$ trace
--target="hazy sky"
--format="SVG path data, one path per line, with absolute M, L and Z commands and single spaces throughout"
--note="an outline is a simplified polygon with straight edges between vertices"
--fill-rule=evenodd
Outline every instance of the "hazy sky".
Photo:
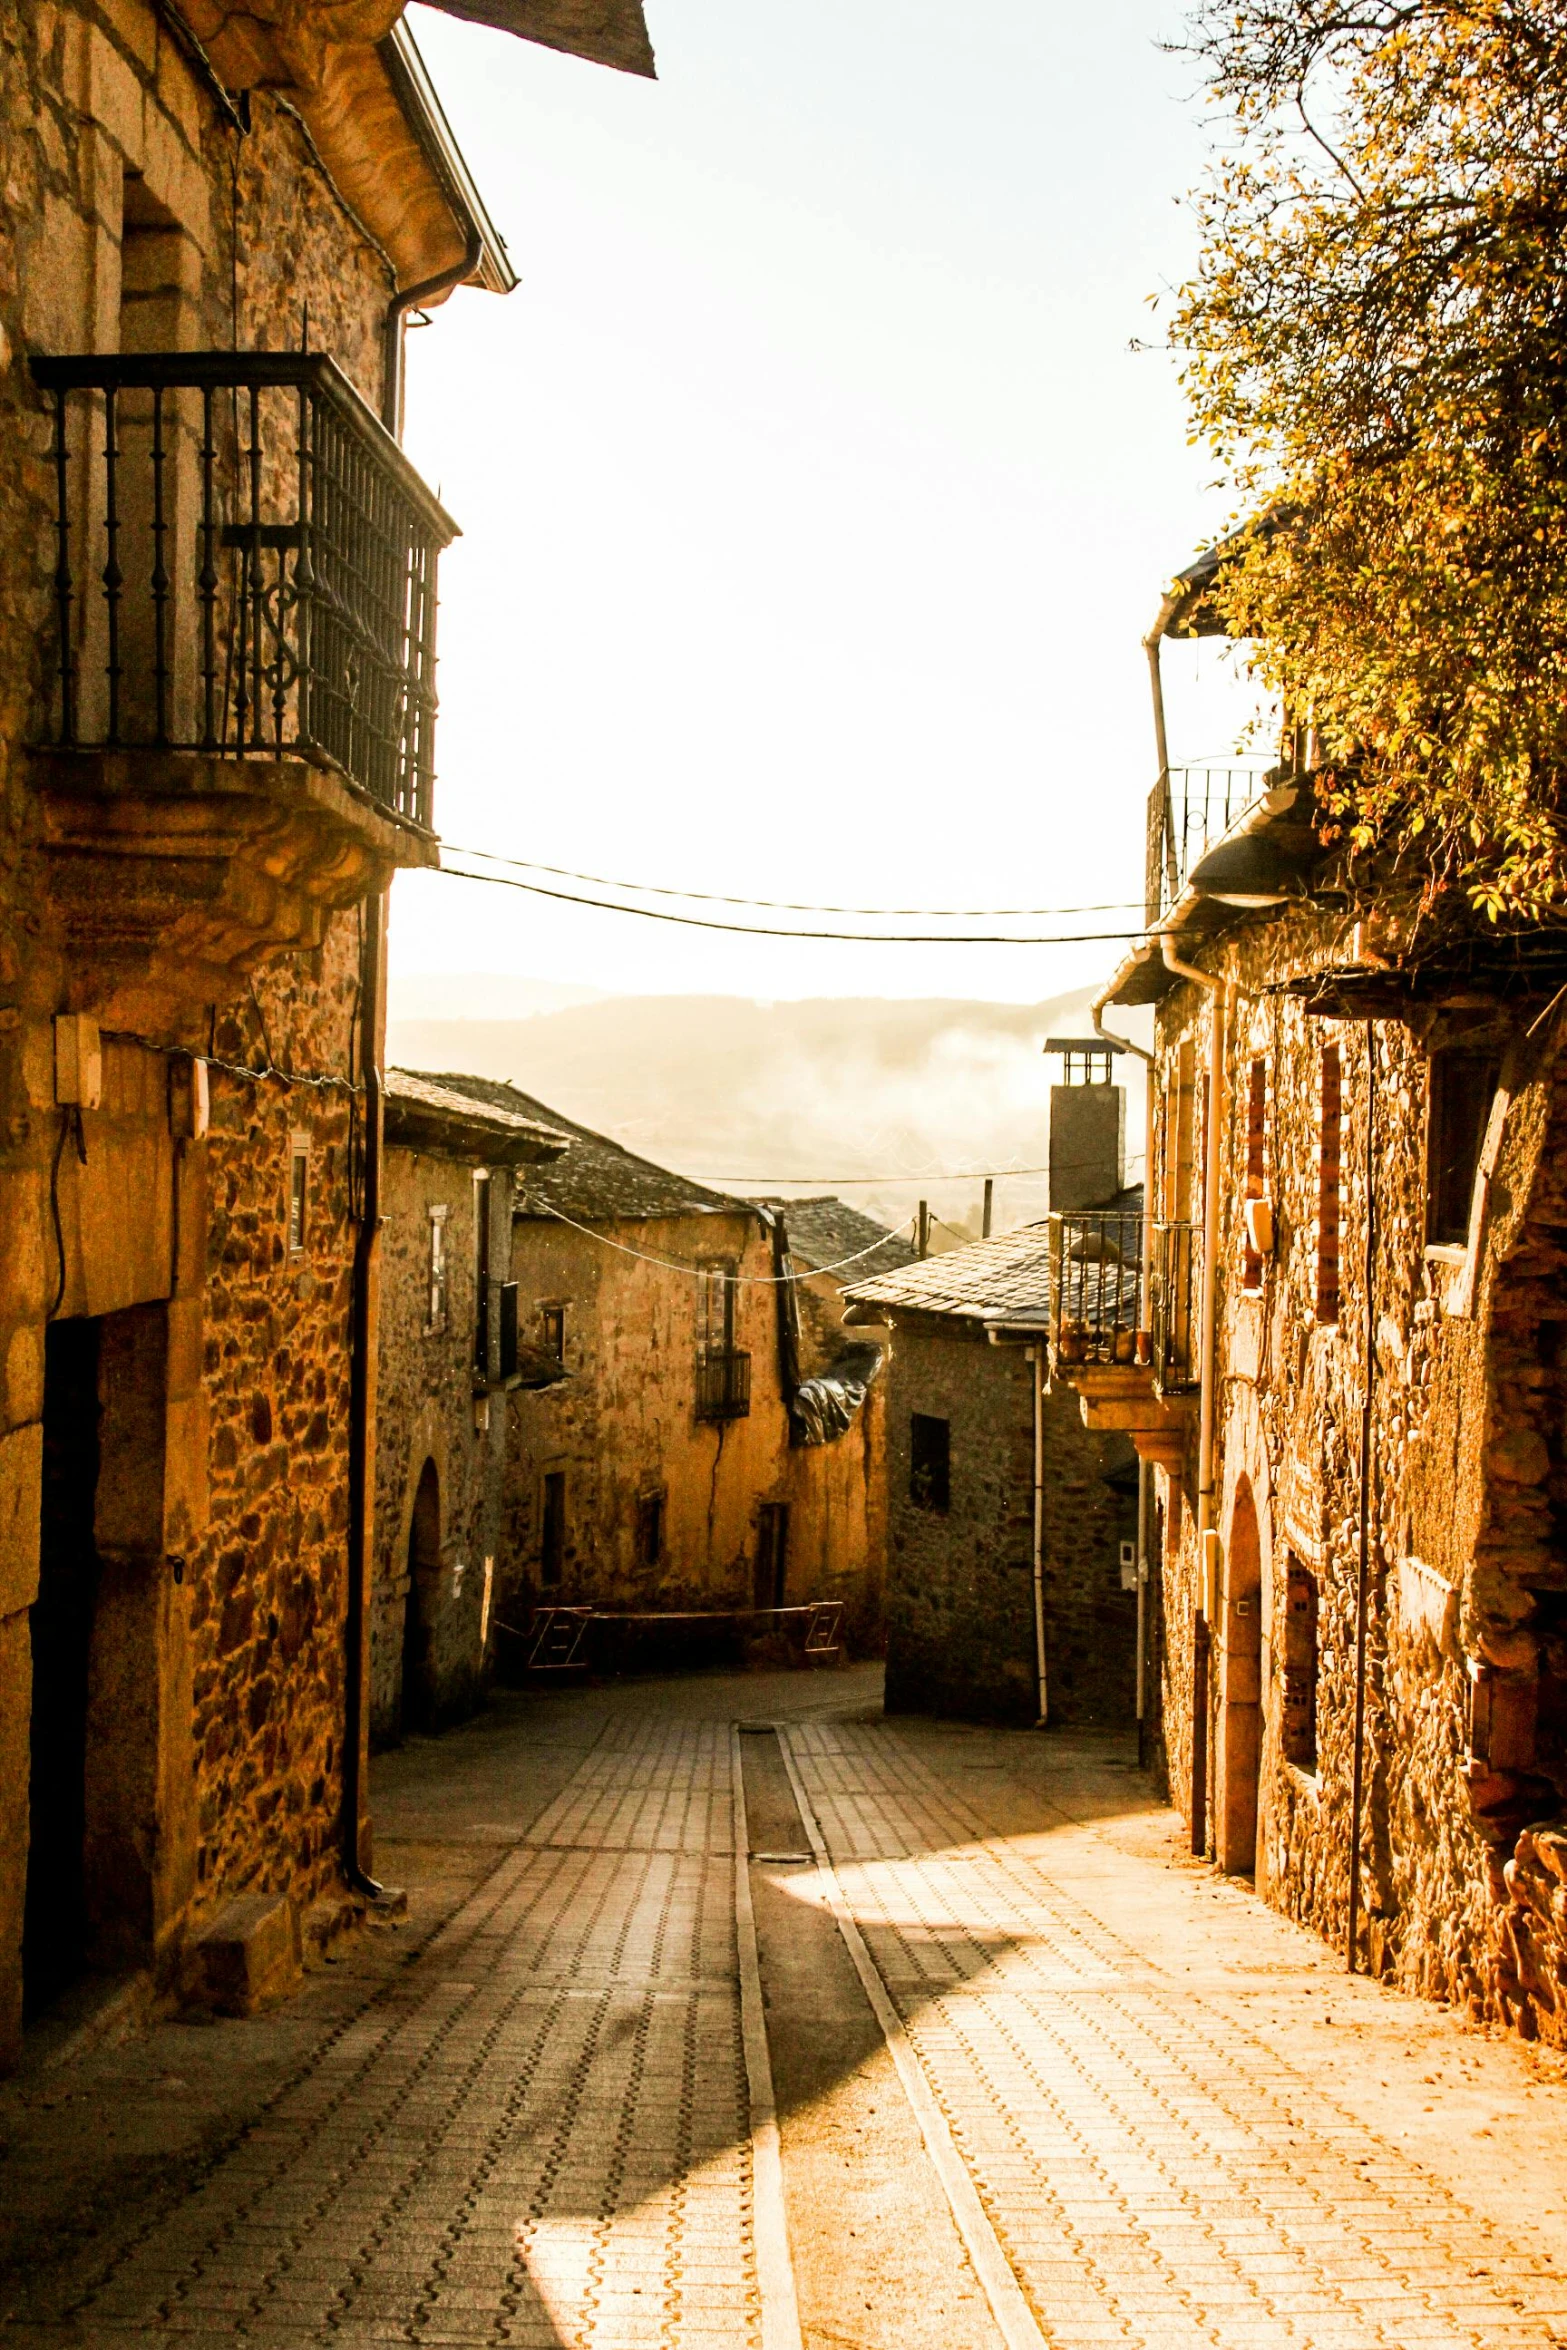
M 1189 63 L 1160 51 L 1182 22 L 1173 0 L 996 0 L 976 13 L 910 0 L 648 0 L 661 79 L 646 84 L 416 7 L 410 15 L 451 119 L 523 281 L 508 300 L 462 292 L 410 339 L 409 448 L 465 530 L 444 567 L 438 822 L 448 841 L 694 889 L 871 905 L 1069 905 L 1136 896 L 1152 750 L 1141 639 L 1165 578 L 1225 516 L 1201 453 L 1189 449 L 1174 375 L 1146 301 L 1188 267 L 1191 227 L 1179 200 L 1203 161 L 1203 111 Z M 782 944 L 682 932 L 438 877 L 402 876 L 395 891 L 394 952 L 400 972 L 505 971 L 637 991 L 1043 997 L 1109 970 L 1118 946 L 1008 950 Z M 1211 649 L 1176 654 L 1177 673 L 1206 663 L 1207 692 L 1175 691 L 1175 756 L 1220 751 L 1237 718 Z M 1120 929 L 1114 913 L 1056 927 Z

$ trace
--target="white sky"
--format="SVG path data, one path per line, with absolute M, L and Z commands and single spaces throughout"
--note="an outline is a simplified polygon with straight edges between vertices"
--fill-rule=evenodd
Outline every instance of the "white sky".
M 1188 268 L 1191 230 L 1179 200 L 1202 166 L 1202 111 L 1190 63 L 1159 51 L 1181 22 L 1172 0 L 999 0 L 972 12 L 916 0 L 648 0 L 661 79 L 647 84 L 415 7 L 416 35 L 523 283 L 508 300 L 463 292 L 410 338 L 409 450 L 465 529 L 444 565 L 438 825 L 448 840 L 598 872 L 764 897 L 907 905 L 1064 905 L 1138 896 L 1152 737 L 1140 641 L 1165 579 L 1226 516 L 1201 452 L 1189 449 L 1170 360 L 1127 348 L 1160 332 L 1145 300 Z M 402 876 L 394 894 L 397 973 L 507 972 L 633 991 L 1043 998 L 1109 971 L 1120 948 L 970 949 L 779 944 L 683 932 L 439 877 Z M 1174 654 L 1173 754 L 1198 757 L 1233 742 L 1240 707 L 1208 647 Z M 1041 928 L 1122 929 L 1136 920 L 1108 914 Z M 1197 665 L 1209 679 L 1198 706 L 1180 679 Z

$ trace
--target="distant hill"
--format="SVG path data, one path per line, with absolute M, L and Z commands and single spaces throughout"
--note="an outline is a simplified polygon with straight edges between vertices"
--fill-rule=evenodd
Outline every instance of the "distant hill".
M 979 1180 L 935 1181 L 938 1171 L 1044 1167 L 1051 1071 L 1040 1051 L 1048 1033 L 1088 1033 L 1089 990 L 1029 1006 L 950 1000 L 821 999 L 768 1004 L 727 997 L 605 997 L 522 1018 L 393 1018 L 388 1056 L 403 1065 L 509 1078 L 570 1116 L 688 1174 L 734 1190 L 834 1190 L 891 1224 L 902 1224 L 924 1196 L 938 1216 L 978 1232 Z M 1017 1175 L 998 1182 L 997 1223 L 1004 1228 L 1038 1217 L 1047 1205 L 1043 1175 Z M 1141 1088 L 1133 1084 L 1129 1109 L 1140 1112 Z M 473 982 L 480 1001 L 491 982 Z

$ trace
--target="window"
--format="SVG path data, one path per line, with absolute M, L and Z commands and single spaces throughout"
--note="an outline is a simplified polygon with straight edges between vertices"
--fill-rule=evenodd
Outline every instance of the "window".
M 499 1349 L 498 1376 L 503 1382 L 515 1378 L 519 1368 L 519 1329 L 518 1325 L 519 1285 L 513 1281 L 499 1285 L 498 1339 Z
M 1474 1179 L 1500 1069 L 1494 1054 L 1454 1049 L 1435 1052 L 1430 1061 L 1427 1142 L 1427 1243 L 1438 1247 L 1467 1244 Z
M 768 1502 L 760 1507 L 753 1591 L 755 1607 L 760 1611 L 784 1607 L 787 1576 L 788 1505 Z
M 287 1247 L 290 1255 L 302 1254 L 306 1246 L 309 1160 L 309 1143 L 307 1138 L 296 1136 L 291 1143 L 290 1154 L 287 1211 Z
M 542 1314 L 543 1351 L 552 1362 L 563 1366 L 565 1358 L 565 1306 L 544 1307 Z
M 950 1501 L 950 1422 L 946 1419 L 917 1413 L 911 1415 L 910 1498 L 915 1507 L 945 1514 Z
M 1287 1563 L 1284 1635 L 1284 1689 L 1282 1743 L 1285 1759 L 1303 1770 L 1315 1772 L 1317 1755 L 1318 1617 L 1319 1601 L 1317 1577 L 1293 1555 Z
M 663 1556 L 665 1495 L 661 1489 L 645 1494 L 638 1499 L 636 1518 L 636 1557 L 639 1566 L 656 1567 Z
M 704 1349 L 708 1354 L 733 1352 L 735 1345 L 737 1286 L 737 1269 L 733 1261 L 725 1260 L 704 1265 L 701 1295 L 701 1336 Z
M 482 1378 L 488 1379 L 490 1360 L 490 1176 L 487 1170 L 479 1170 L 474 1177 L 475 1259 L 475 1368 Z
M 446 1221 L 448 1210 L 444 1204 L 430 1207 L 427 1276 L 427 1311 L 426 1332 L 433 1333 L 446 1330 L 448 1309 L 446 1239 Z
M 543 1478 L 540 1580 L 544 1587 L 558 1586 L 562 1581 L 566 1544 L 566 1477 L 563 1471 L 547 1472 Z
M 1321 1324 L 1337 1324 L 1339 1317 L 1340 1168 L 1342 1112 L 1340 1049 L 1336 1044 L 1328 1044 L 1321 1050 L 1316 1285 L 1316 1319 Z
M 1248 1084 L 1244 1199 L 1248 1201 L 1262 1201 L 1265 1196 L 1267 1171 L 1266 1154 L 1267 1071 L 1265 1060 L 1258 1058 L 1251 1061 Z M 1255 1243 L 1250 1223 L 1245 1228 L 1242 1277 L 1242 1289 L 1255 1292 L 1263 1287 L 1264 1260 Z

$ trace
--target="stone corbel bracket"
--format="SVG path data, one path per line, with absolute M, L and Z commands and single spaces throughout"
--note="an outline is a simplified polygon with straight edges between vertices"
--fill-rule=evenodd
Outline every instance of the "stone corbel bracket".
M 267 962 L 321 945 L 332 914 L 380 894 L 399 868 L 436 866 L 439 854 L 433 836 L 377 807 L 339 773 L 297 757 L 226 757 L 200 753 L 47 750 L 31 754 L 51 916 L 68 966 L 68 1010 L 91 1013 L 106 1025 L 150 1029 L 245 993 L 251 972 Z

